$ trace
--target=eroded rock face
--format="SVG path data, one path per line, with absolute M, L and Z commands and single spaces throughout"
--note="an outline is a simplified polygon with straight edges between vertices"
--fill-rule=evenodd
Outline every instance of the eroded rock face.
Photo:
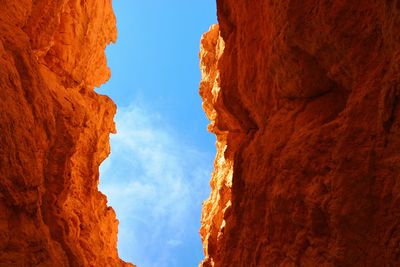
M 114 131 L 113 117 L 116 107 L 110 99 L 94 92 L 94 86 L 99 86 L 109 78 L 104 51 L 106 45 L 116 39 L 115 19 L 110 0 L 99 1 L 93 0 L 36 0 L 11 1 L 2 0 L 0 4 L 0 153 L 0 266 L 130 266 L 119 259 L 116 247 L 118 223 L 114 212 L 107 204 L 106 197 L 98 191 L 99 165 L 109 153 L 109 133 Z
M 211 122 L 209 130 L 217 135 L 217 154 L 211 182 L 212 194 L 203 207 L 201 234 L 206 256 L 201 266 L 229 267 L 274 266 L 400 266 L 400 104 L 400 1 L 355 1 L 273 0 L 251 1 L 217 0 L 219 26 L 214 26 L 203 37 L 200 55 L 203 78 L 200 91 L 204 101 L 203 106 Z

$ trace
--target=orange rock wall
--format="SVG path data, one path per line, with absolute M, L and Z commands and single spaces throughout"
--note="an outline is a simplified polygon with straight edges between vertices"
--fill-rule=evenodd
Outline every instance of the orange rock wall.
M 113 209 L 107 206 L 106 197 L 98 191 L 99 173 L 98 167 L 109 153 L 109 133 L 114 131 L 113 117 L 115 112 L 115 106 L 109 98 L 95 93 L 93 89 L 108 80 L 110 73 L 106 63 L 104 51 L 106 45 L 116 39 L 115 19 L 110 0 L 26 0 L 20 1 L 2 0 L 0 4 L 0 217 L 0 266 L 130 266 L 119 259 L 116 247 L 118 223 Z
M 217 0 L 219 26 L 214 26 L 203 36 L 200 55 L 203 78 L 200 91 L 204 101 L 203 107 L 211 121 L 209 128 L 217 137 L 217 154 L 211 182 L 212 193 L 203 206 L 201 233 L 205 252 L 204 267 L 321 266 L 400 266 L 400 14 L 400 0 L 387 1 L 365 0 L 361 1 L 267 0 L 253 1 Z

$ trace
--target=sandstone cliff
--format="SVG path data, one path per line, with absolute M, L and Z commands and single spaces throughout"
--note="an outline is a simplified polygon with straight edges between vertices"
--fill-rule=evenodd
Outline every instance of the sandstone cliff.
M 211 183 L 212 193 L 203 206 L 201 234 L 206 256 L 201 266 L 229 267 L 276 266 L 400 266 L 400 0 L 374 1 L 261 0 L 257 1 L 217 0 L 219 26 L 213 26 L 201 41 L 201 67 L 203 78 L 200 89 L 204 109 L 211 121 L 209 128 L 217 137 L 217 154 Z
M 115 20 L 110 0 L 35 0 L 12 1 L 2 0 L 0 4 L 0 220 L 0 266 L 133 266 L 118 259 L 116 245 L 118 224 L 113 209 L 108 207 L 106 197 L 98 191 L 99 165 L 109 153 L 109 133 L 114 131 L 113 117 L 116 107 L 110 99 L 94 92 L 94 86 L 99 86 L 109 78 L 104 51 L 107 44 L 116 39 Z

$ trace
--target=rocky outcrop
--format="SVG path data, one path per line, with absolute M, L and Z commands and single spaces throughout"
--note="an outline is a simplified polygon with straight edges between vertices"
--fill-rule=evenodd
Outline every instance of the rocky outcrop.
M 229 267 L 276 266 L 400 266 L 400 50 L 400 1 L 361 1 L 273 0 L 251 1 L 217 0 L 219 26 L 214 26 L 203 36 L 200 55 L 203 78 L 200 89 L 204 109 L 211 121 L 209 128 L 217 137 L 217 154 L 211 182 L 212 193 L 203 206 L 201 233 L 206 256 L 201 266 Z
M 115 20 L 110 0 L 56 0 L 0 1 L 0 129 L 1 133 L 0 144 L 0 266 L 130 266 L 119 259 L 116 247 L 118 223 L 114 212 L 107 204 L 106 197 L 98 191 L 99 165 L 109 153 L 109 133 L 114 131 L 113 117 L 115 112 L 115 105 L 108 97 L 97 94 L 93 89 L 106 81 L 109 77 L 104 51 L 107 44 L 116 39 Z

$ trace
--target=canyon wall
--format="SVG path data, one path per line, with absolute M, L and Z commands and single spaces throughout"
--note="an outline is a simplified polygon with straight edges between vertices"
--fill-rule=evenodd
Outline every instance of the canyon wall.
M 306 0 L 217 0 L 219 26 L 215 25 L 202 37 L 200 54 L 202 75 L 200 93 L 203 99 L 203 107 L 211 122 L 209 130 L 217 136 L 217 152 L 211 182 L 212 193 L 203 206 L 201 233 L 205 255 L 202 267 L 325 266 L 400 266 L 400 4 L 399 0 L 328 1 Z
M 106 45 L 116 39 L 115 19 L 110 0 L 24 0 L 20 1 L 0 0 L 0 183 L 0 266 L 132 266 L 119 259 L 116 247 L 118 222 L 112 208 L 108 207 L 106 197 L 98 191 L 99 173 L 98 166 L 109 154 L 109 133 L 115 130 L 113 119 L 116 107 L 109 98 L 95 93 L 93 89 L 108 80 L 110 73 L 107 66 L 104 52 Z

